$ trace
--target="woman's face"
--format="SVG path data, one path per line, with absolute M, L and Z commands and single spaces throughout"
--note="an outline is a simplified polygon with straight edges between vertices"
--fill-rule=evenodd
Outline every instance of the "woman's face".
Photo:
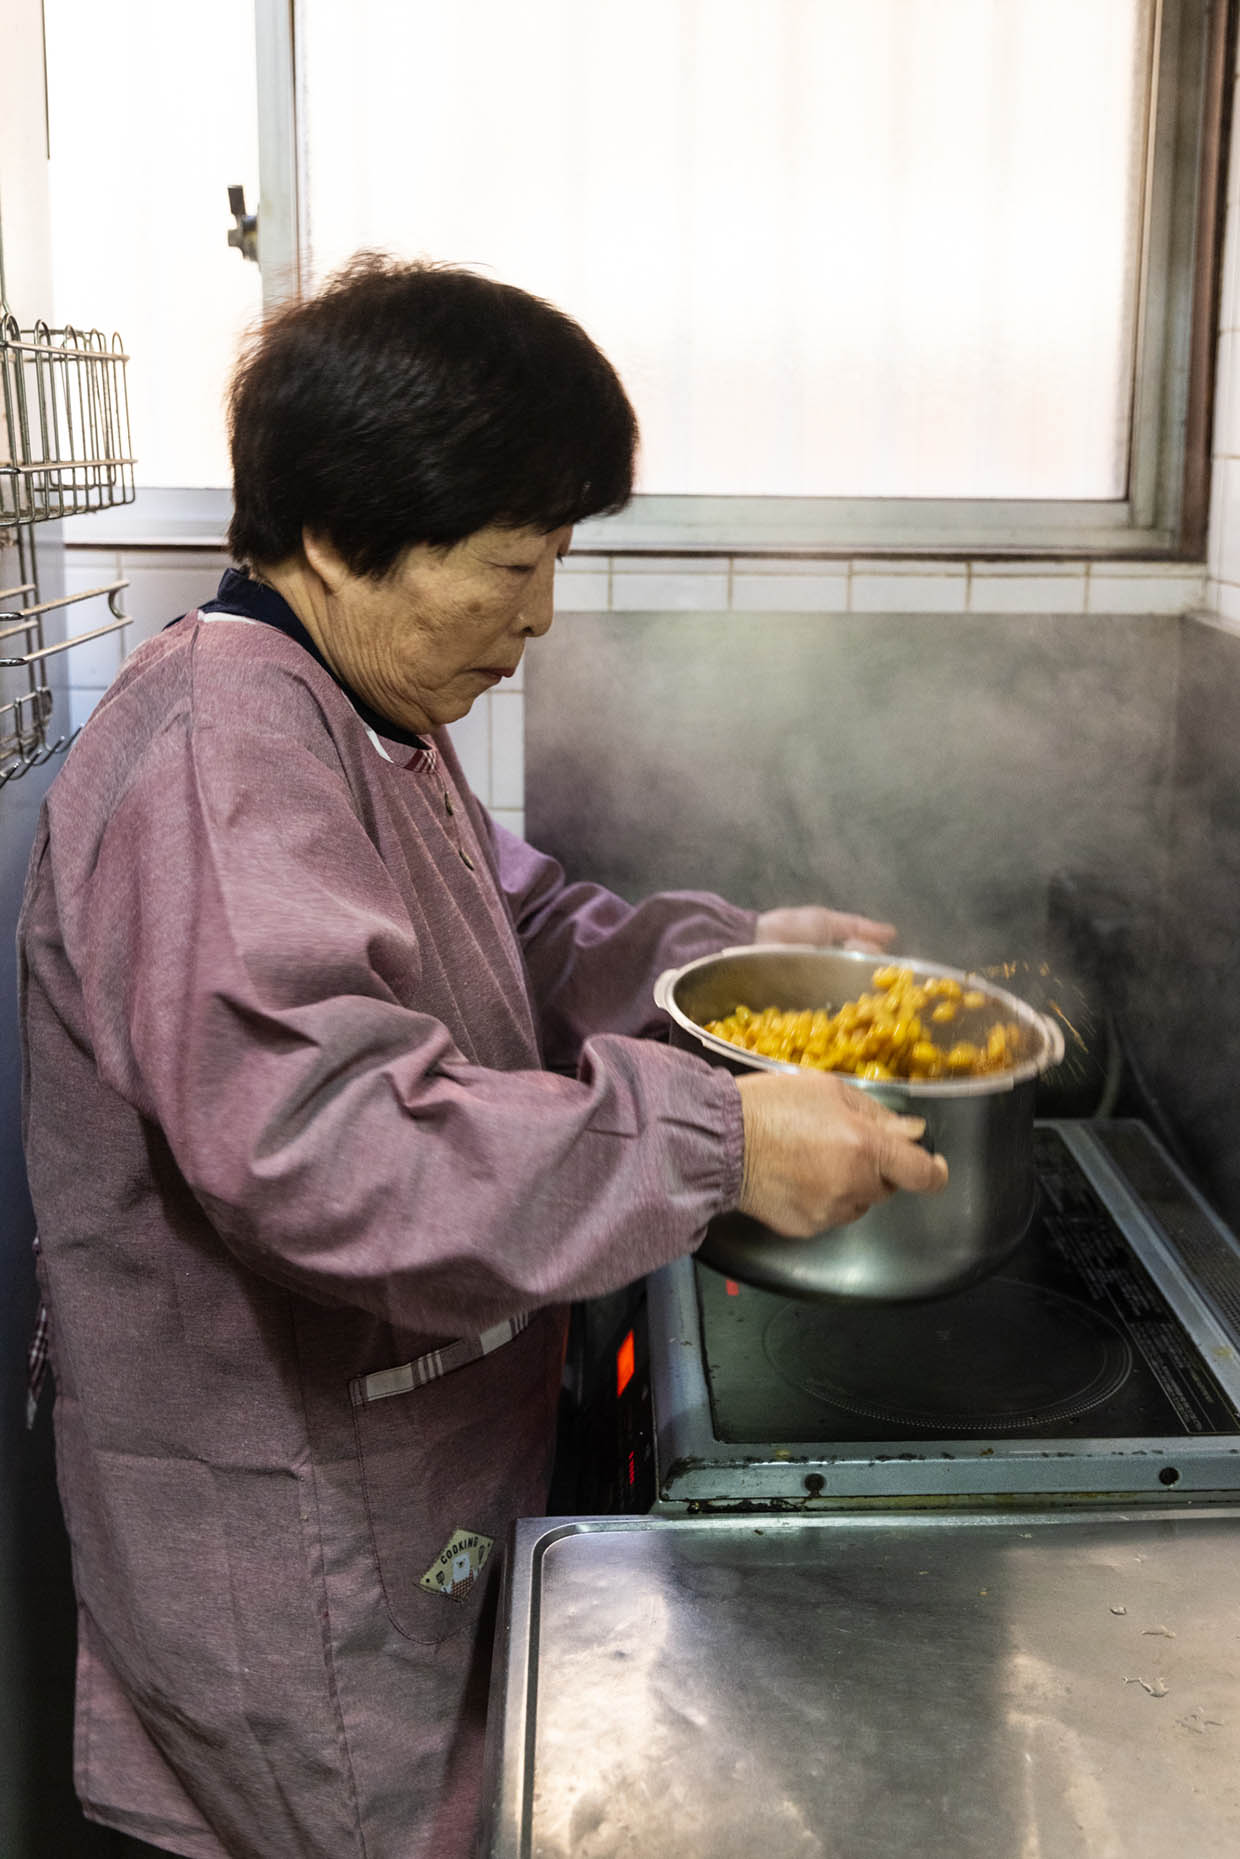
M 380 713 L 414 732 L 424 731 L 462 718 L 481 694 L 517 670 L 528 637 L 544 634 L 552 624 L 555 564 L 567 552 L 573 531 L 568 526 L 546 534 L 534 530 L 487 527 L 444 551 L 414 544 L 381 582 L 354 576 L 322 541 L 307 535 L 304 550 L 316 584 L 312 615 L 302 614 L 336 675 Z

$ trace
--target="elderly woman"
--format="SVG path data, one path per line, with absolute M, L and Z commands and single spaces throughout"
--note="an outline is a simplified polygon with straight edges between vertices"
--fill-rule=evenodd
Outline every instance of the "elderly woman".
M 27 1148 L 53 1349 L 59 1469 L 80 1609 L 76 1785 L 90 1817 L 191 1859 L 457 1859 L 474 1837 L 488 1653 L 487 1605 L 511 1520 L 544 1510 L 568 1302 L 606 1292 L 696 1247 L 710 1218 L 739 1205 L 787 1235 L 850 1218 L 892 1190 L 937 1187 L 944 1170 L 915 1144 L 919 1129 L 826 1075 L 733 1077 L 661 1042 L 649 988 L 659 969 L 752 938 L 886 942 L 890 928 L 818 908 L 754 915 L 708 895 L 661 895 L 636 906 L 580 882 L 493 822 L 468 789 L 445 729 L 519 665 L 527 641 L 551 626 L 554 572 L 579 518 L 620 507 L 631 494 L 634 417 L 612 368 L 573 321 L 525 293 L 459 270 L 368 261 L 267 324 L 239 371 L 232 396 L 235 561 L 216 597 L 139 648 L 106 695 L 51 790 L 33 857 L 22 921 Z

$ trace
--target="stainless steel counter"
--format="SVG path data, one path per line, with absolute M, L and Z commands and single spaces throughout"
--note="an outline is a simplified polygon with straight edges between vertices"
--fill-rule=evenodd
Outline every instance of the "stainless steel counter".
M 801 1518 L 526 1520 L 519 1525 L 508 1566 L 492 1697 L 489 1826 L 482 1852 L 499 1859 L 975 1859 L 1233 1859 L 1240 1850 L 1240 1507 L 1174 1511 L 980 1515 L 840 1514 Z

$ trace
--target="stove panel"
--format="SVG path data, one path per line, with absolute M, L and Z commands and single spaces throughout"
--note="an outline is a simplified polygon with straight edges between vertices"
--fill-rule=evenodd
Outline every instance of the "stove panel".
M 1228 1320 L 1232 1297 L 1240 1310 L 1240 1251 L 1140 1124 L 1045 1124 L 1036 1131 L 1042 1206 L 1035 1227 L 1003 1273 L 952 1297 L 912 1306 L 810 1305 L 737 1284 L 687 1260 L 650 1280 L 650 1327 L 660 1506 L 752 1507 L 848 1501 L 926 1502 L 1034 1492 L 1080 1497 L 1230 1492 L 1240 1489 L 1240 1340 Z M 1209 1257 L 1211 1285 L 1196 1285 L 1176 1248 L 1181 1233 Z M 1149 1206 L 1137 1191 L 1145 1180 L 1153 1189 Z

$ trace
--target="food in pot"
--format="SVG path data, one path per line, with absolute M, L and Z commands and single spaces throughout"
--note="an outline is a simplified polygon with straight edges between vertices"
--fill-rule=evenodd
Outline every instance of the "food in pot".
M 966 988 L 951 977 L 931 977 L 919 982 L 911 969 L 889 964 L 872 972 L 873 991 L 846 1003 L 832 1015 L 821 1009 L 784 1010 L 771 1006 L 757 1011 L 740 1003 L 724 1018 L 705 1023 L 705 1031 L 740 1048 L 770 1058 L 825 1071 L 845 1072 L 867 1079 L 946 1079 L 1003 1071 L 1018 1061 L 1022 1029 L 1017 1022 L 996 1022 L 973 1038 L 942 1045 L 935 1036 L 937 1029 L 949 1026 L 963 1013 L 985 1008 L 985 992 Z

